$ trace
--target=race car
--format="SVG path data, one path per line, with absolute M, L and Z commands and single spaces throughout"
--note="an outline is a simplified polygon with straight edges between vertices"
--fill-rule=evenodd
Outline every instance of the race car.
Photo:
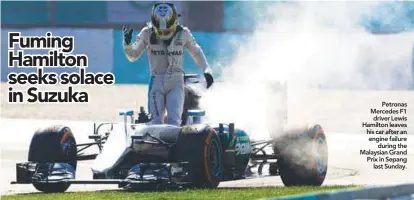
M 16 180 L 11 184 L 32 184 L 38 190 L 44 192 L 64 192 L 73 184 L 116 184 L 121 188 L 131 189 L 148 188 L 216 188 L 220 182 L 266 176 L 280 176 L 285 186 L 293 186 L 308 185 L 319 186 L 323 184 L 327 171 L 327 145 L 325 133 L 320 125 L 313 125 L 286 131 L 278 137 L 273 137 L 269 140 L 257 141 L 252 141 L 244 130 L 237 128 L 234 123 L 226 123 L 210 124 L 203 121 L 206 112 L 199 108 L 198 101 L 201 96 L 192 89 L 190 84 L 198 81 L 198 75 L 185 75 L 185 98 L 182 126 L 164 125 L 149 125 L 151 117 L 141 106 L 139 112 L 131 110 L 118 113 L 124 118 L 122 123 L 95 123 L 93 133 L 89 137 L 92 142 L 77 144 L 70 127 L 59 125 L 44 128 L 35 132 L 30 144 L 27 162 L 16 164 Z M 84 160 L 94 160 L 92 167 L 93 180 L 76 180 L 77 163 Z M 98 152 L 84 155 L 84 150 L 94 146 L 98 147 Z M 264 165 L 268 165 L 268 173 L 263 173 Z M 270 147 L 270 152 L 265 150 Z

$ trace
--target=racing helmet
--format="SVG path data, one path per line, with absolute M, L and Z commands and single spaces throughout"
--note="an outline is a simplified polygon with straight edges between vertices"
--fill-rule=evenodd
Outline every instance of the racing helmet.
M 154 4 L 152 8 L 151 21 L 152 26 L 156 36 L 160 39 L 164 40 L 168 40 L 169 39 L 175 34 L 176 28 L 178 24 L 178 15 L 175 7 L 172 3 L 168 3 L 162 2 L 164 3 L 158 3 Z

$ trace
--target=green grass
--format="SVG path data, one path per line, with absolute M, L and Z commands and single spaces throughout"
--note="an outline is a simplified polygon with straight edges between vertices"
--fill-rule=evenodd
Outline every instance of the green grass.
M 336 190 L 348 188 L 356 188 L 359 186 L 326 186 L 322 187 L 273 187 L 251 188 L 222 188 L 211 190 L 190 190 L 178 191 L 156 192 L 142 192 L 114 191 L 84 192 L 69 192 L 57 194 L 46 194 L 42 193 L 2 196 L 1 199 L 6 200 L 24 199 L 33 200 L 73 200 L 104 199 L 120 199 L 124 200 L 135 199 L 156 199 L 160 200 L 165 199 L 210 199 L 208 200 L 218 199 L 222 200 L 226 199 L 230 200 L 255 199 L 271 197 L 279 197 L 312 193 Z

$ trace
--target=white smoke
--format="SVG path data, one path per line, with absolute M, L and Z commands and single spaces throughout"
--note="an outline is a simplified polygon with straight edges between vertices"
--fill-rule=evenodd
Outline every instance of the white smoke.
M 248 40 L 238 41 L 238 47 L 233 50 L 237 52 L 230 66 L 222 69 L 222 78 L 224 82 L 216 84 L 213 88 L 205 93 L 201 101 L 202 106 L 207 110 L 208 119 L 217 122 L 235 122 L 237 127 L 247 129 L 253 137 L 263 138 L 268 135 L 268 127 L 281 119 L 269 106 L 286 106 L 274 100 L 276 94 L 269 87 L 269 83 L 280 82 L 287 82 L 289 86 L 289 104 L 306 100 L 300 98 L 301 93 L 312 87 L 352 88 L 357 89 L 386 89 L 402 87 L 396 84 L 403 82 L 403 85 L 410 85 L 410 79 L 411 53 L 414 40 L 413 34 L 392 35 L 388 36 L 371 34 L 359 23 L 362 16 L 372 16 L 375 9 L 381 2 L 355 2 L 338 1 L 334 2 L 314 2 L 274 3 L 263 13 L 251 13 L 264 20 L 260 22 L 254 33 Z M 269 111 L 274 113 L 269 118 Z

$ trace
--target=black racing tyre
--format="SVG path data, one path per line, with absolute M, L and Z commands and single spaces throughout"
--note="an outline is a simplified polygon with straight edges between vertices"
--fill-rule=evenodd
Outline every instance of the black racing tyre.
M 321 186 L 324 182 L 327 171 L 328 159 L 328 150 L 326 137 L 322 128 L 320 125 L 310 125 L 309 127 L 287 131 L 285 135 L 278 139 L 274 147 L 276 153 L 280 156 L 277 162 L 279 169 L 279 173 L 285 186 Z
M 197 109 L 199 109 L 199 101 L 200 97 L 193 89 L 188 86 L 185 86 L 184 89 L 184 97 L 185 95 L 184 101 L 182 117 L 181 116 L 182 122 L 182 126 L 186 125 L 186 124 L 188 117 L 188 110 Z
M 77 163 L 77 154 L 76 141 L 72 133 L 71 129 L 65 126 L 57 125 L 37 130 L 32 138 L 29 149 L 28 160 L 39 163 L 69 163 L 76 171 Z M 55 192 L 65 192 L 69 188 L 70 184 L 66 183 L 62 183 L 44 184 L 37 183 L 32 185 L 39 191 L 50 193 Z
M 205 125 L 199 125 L 195 126 L 184 126 L 177 140 L 176 147 L 176 151 L 179 162 L 189 162 L 186 168 L 189 174 L 187 181 L 191 182 L 193 187 L 198 188 L 216 188 L 222 179 L 223 175 L 223 154 L 222 145 L 220 139 L 212 127 Z

